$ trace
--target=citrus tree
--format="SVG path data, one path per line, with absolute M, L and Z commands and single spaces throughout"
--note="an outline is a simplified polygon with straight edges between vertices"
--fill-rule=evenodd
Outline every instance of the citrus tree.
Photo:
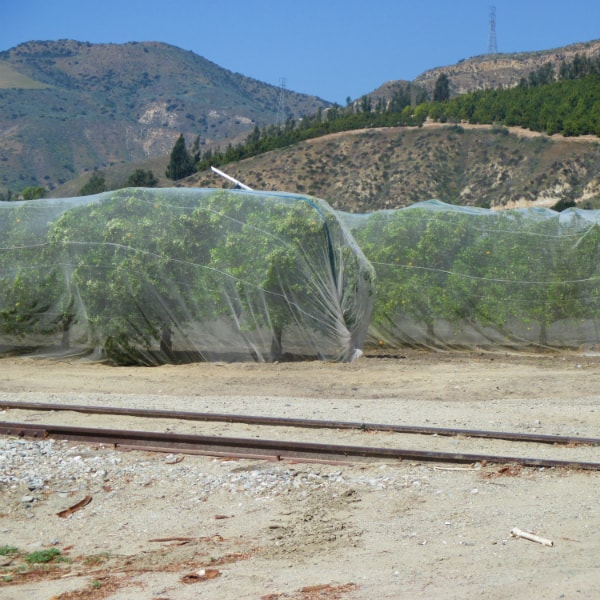
M 85 205 L 66 212 L 54 224 L 50 236 L 52 249 L 71 267 L 70 286 L 76 289 L 84 310 L 79 318 L 84 318 L 91 344 L 101 347 L 112 360 L 119 363 L 151 363 L 156 360 L 150 350 L 156 341 L 167 355 L 172 351 L 170 339 L 174 328 L 178 328 L 189 319 L 189 302 L 196 301 L 204 288 L 190 285 L 195 267 L 208 259 L 207 248 L 212 242 L 206 230 L 198 231 L 198 224 L 190 218 L 194 208 L 183 204 L 165 202 L 147 189 L 132 188 L 99 195 Z
M 531 343 L 544 346 L 576 343 L 575 328 L 598 327 L 600 262 L 600 231 L 597 212 L 572 209 L 558 213 L 548 209 L 532 209 L 499 211 L 451 206 L 431 200 L 403 209 L 346 217 L 358 241 L 377 271 L 377 292 L 369 339 L 393 345 L 420 344 L 442 347 L 447 343 L 440 337 L 448 331 L 436 331 L 437 323 L 452 327 L 455 344 L 470 345 L 469 332 L 477 332 L 481 342 L 522 347 Z M 591 333 L 586 339 L 595 339 Z
M 479 222 L 477 233 L 471 245 L 463 249 L 455 265 L 454 273 L 449 283 L 460 294 L 469 298 L 473 320 L 483 327 L 493 327 L 507 344 L 535 343 L 544 346 L 550 345 L 548 333 L 551 326 L 563 320 L 594 319 L 597 313 L 598 225 L 584 218 L 582 211 L 566 211 L 560 214 L 546 209 L 491 212 Z M 553 343 L 563 344 L 560 339 Z
M 227 213 L 223 226 L 228 226 L 226 241 L 215 246 L 211 252 L 213 272 L 221 275 L 221 293 L 228 301 L 223 305 L 233 310 L 248 344 L 251 336 L 258 341 L 253 346 L 264 345 L 263 336 L 270 338 L 270 359 L 278 359 L 284 351 L 284 333 L 294 340 L 292 347 L 303 347 L 322 357 L 335 355 L 342 359 L 348 359 L 353 351 L 359 347 L 367 327 L 373 293 L 373 271 L 350 235 L 342 226 L 334 212 L 323 202 L 313 198 L 283 194 L 273 194 L 266 197 L 249 193 L 239 193 L 233 196 L 229 193 L 226 201 Z M 223 205 L 223 199 L 216 196 L 210 206 Z
M 302 340 L 312 355 L 348 359 L 361 342 L 366 330 L 373 285 L 371 267 L 331 209 L 313 199 L 222 190 L 156 190 L 135 188 L 102 194 L 59 218 L 50 232 L 50 245 L 58 259 L 69 266 L 69 286 L 75 290 L 82 306 L 77 321 L 86 325 L 92 344 L 103 349 L 110 359 L 119 363 L 148 363 L 173 359 L 173 334 L 199 355 L 212 356 L 211 346 L 229 348 L 259 360 L 278 358 L 283 353 L 284 331 L 294 329 L 289 350 L 296 353 Z M 266 340 L 270 340 L 269 350 L 265 350 Z
M 63 201 L 40 201 L 0 203 L 0 344 L 6 344 L 10 341 L 27 346 L 53 343 L 53 338 L 57 333 L 61 334 L 61 344 L 67 346 L 72 313 L 75 300 L 66 282 L 68 274 L 64 264 L 50 251 L 48 235 L 50 223 L 69 207 Z
M 379 341 L 390 345 L 409 344 L 438 346 L 441 342 L 435 331 L 435 322 L 446 321 L 458 327 L 467 314 L 464 298 L 453 290 L 448 284 L 457 255 L 470 238 L 469 212 L 435 201 L 428 201 L 404 209 L 378 212 L 365 217 L 362 223 L 356 222 L 353 232 L 359 244 L 375 268 L 377 277 L 377 290 L 373 317 L 371 327 L 372 337 Z M 424 330 L 422 334 L 409 335 L 407 325 L 409 321 Z

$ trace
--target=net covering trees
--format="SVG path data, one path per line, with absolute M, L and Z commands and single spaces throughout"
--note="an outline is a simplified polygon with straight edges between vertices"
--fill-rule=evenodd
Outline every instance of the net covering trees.
M 92 353 L 120 364 L 152 364 L 182 360 L 276 360 L 288 356 L 351 361 L 364 341 L 374 296 L 374 272 L 346 228 L 325 202 L 309 197 L 286 194 L 215 190 L 130 188 L 80 199 L 10 203 L 1 207 L 0 215 L 5 241 L 0 252 L 0 350 L 13 351 L 17 348 Z
M 272 360 L 312 358 L 341 361 L 352 360 L 364 346 L 447 348 L 587 348 L 600 346 L 600 212 L 571 208 L 562 212 L 539 208 L 499 211 L 453 206 L 437 201 L 422 202 L 403 209 L 357 215 L 333 211 L 325 201 L 302 195 L 234 190 L 130 188 L 83 198 L 0 203 L 0 352 L 79 353 L 106 358 L 118 364 L 152 364 L 190 360 Z
M 398 210 L 344 216 L 366 256 L 372 262 L 377 274 L 376 301 L 367 343 L 394 346 L 415 346 L 436 348 L 508 347 L 521 350 L 529 347 L 574 348 L 599 344 L 600 272 L 600 212 L 574 209 L 558 212 L 542 208 L 499 211 L 453 206 L 437 201 L 427 201 Z

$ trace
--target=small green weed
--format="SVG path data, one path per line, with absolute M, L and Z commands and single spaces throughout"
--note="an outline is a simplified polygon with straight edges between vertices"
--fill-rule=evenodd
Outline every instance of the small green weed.
M 0 546 L 0 556 L 5 556 L 9 554 L 13 554 L 18 552 L 18 548 L 8 545 L 3 545 L 5 546 Z
M 33 552 L 25 556 L 25 561 L 31 564 L 48 563 L 61 554 L 60 550 L 56 548 L 52 548 Z

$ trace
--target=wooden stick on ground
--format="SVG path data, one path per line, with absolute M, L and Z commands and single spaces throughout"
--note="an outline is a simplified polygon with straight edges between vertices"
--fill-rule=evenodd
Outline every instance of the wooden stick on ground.
M 519 537 L 531 541 L 547 546 L 551 547 L 554 545 L 552 540 L 547 539 L 525 531 L 515 528 L 511 529 L 511 535 L 515 537 Z

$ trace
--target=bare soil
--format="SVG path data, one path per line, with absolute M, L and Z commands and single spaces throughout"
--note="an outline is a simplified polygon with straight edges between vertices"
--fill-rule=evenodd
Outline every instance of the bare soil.
M 596 471 L 520 467 L 514 464 L 453 465 L 411 461 L 362 463 L 350 465 L 296 464 L 131 452 L 61 443 L 9 441 L 0 464 L 0 548 L 11 546 L 18 550 L 0 557 L 0 599 L 245 599 L 502 598 L 600 598 L 600 474 Z M 282 416 L 600 437 L 600 357 L 594 354 L 408 353 L 364 357 L 349 365 L 320 362 L 253 364 L 204 363 L 150 368 L 119 368 L 84 361 L 35 358 L 0 358 L 0 400 L 126 406 Z M 335 439 L 352 440 L 374 434 L 374 443 L 475 452 L 553 456 L 600 462 L 598 447 L 551 448 L 453 438 L 442 440 L 436 436 L 395 437 L 391 434 L 356 433 Z M 2 411 L 2 421 L 66 419 L 64 414 L 40 412 L 23 415 L 13 409 Z M 33 565 L 24 560 L 31 552 L 58 548 L 61 559 Z M 515 527 L 553 541 L 548 546 L 510 535 Z M 68 418 L 92 426 L 97 418 L 78 413 Z M 296 431 L 298 439 L 314 440 L 315 431 Z M 65 518 L 58 514 L 76 506 Z

